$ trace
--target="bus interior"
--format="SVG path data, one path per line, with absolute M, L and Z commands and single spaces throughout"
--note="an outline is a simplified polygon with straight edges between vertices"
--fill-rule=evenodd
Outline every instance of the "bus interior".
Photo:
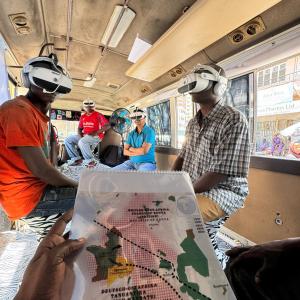
M 177 90 L 178 81 L 196 65 L 215 63 L 223 67 L 230 82 L 225 98 L 226 104 L 233 106 L 245 114 L 249 124 L 251 144 L 251 157 L 248 181 L 250 193 L 243 207 L 231 216 L 221 230 L 222 241 L 230 245 L 252 245 L 269 241 L 300 236 L 300 187 L 299 183 L 300 169 L 300 0 L 175 0 L 127 0 L 123 1 L 113 0 L 0 0 L 0 52 L 8 77 L 7 90 L 1 89 L 1 101 L 26 94 L 19 72 L 27 60 L 40 54 L 47 55 L 54 52 L 72 78 L 73 86 L 71 93 L 60 96 L 52 103 L 50 114 L 51 122 L 57 129 L 60 145 L 70 133 L 76 133 L 84 99 L 93 99 L 96 104 L 96 109 L 108 118 L 117 108 L 125 108 L 131 111 L 136 107 L 147 110 L 149 124 L 155 129 L 157 135 L 155 153 L 158 170 L 169 170 L 183 145 L 186 126 L 198 109 L 188 94 L 179 94 Z M 119 134 L 111 133 L 104 146 L 122 143 Z M 1 232 L 11 230 L 11 224 L 1 212 Z M 4 251 L 7 239 L 3 238 L 3 246 L 0 240 L 0 254 Z

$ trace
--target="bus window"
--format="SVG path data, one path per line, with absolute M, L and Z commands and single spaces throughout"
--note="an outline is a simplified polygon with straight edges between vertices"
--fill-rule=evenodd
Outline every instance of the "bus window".
M 53 126 L 55 126 L 57 129 L 59 140 L 62 141 L 68 136 L 72 134 L 77 134 L 79 121 L 75 121 L 59 120 L 52 120 L 51 122 Z
M 257 107 L 256 130 L 255 141 L 256 139 L 256 154 L 265 156 L 289 159 L 300 159 L 300 93 L 299 66 L 300 54 L 286 59 L 280 62 L 276 62 L 271 66 L 266 66 L 259 70 L 256 83 L 257 93 Z M 262 73 L 264 78 L 263 84 L 261 84 Z
M 193 104 L 190 94 L 185 94 L 187 95 L 181 95 L 176 97 L 176 118 L 177 116 L 176 125 L 177 139 L 176 148 L 181 148 L 183 144 L 185 136 L 185 130 L 187 126 L 189 121 L 192 119 L 193 115 Z
M 170 107 L 170 100 L 168 100 L 161 103 L 151 106 L 147 108 L 148 120 L 148 125 L 152 127 L 155 131 L 156 135 L 156 145 L 159 146 L 171 146 L 171 130 Z

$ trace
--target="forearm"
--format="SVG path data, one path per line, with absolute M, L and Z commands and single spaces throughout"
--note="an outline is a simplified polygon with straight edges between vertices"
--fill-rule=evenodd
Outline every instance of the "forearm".
M 103 125 L 100 129 L 99 127 L 99 129 L 89 133 L 89 135 L 90 135 L 94 136 L 99 134 L 101 133 L 105 133 L 110 127 L 110 125 L 108 124 Z
M 67 177 L 61 173 L 56 169 L 50 165 L 49 166 L 42 168 L 37 172 L 36 171 L 34 175 L 44 182 L 50 185 L 57 186 L 74 186 L 74 187 L 78 186 L 78 182 L 75 181 Z
M 123 153 L 125 157 L 126 156 L 132 156 L 132 154 L 128 149 L 124 149 Z
M 83 137 L 83 129 L 79 128 L 78 129 L 78 135 L 82 137 Z
M 130 156 L 128 157 L 134 156 L 138 156 L 142 154 L 140 154 L 134 153 L 134 152 L 128 149 L 124 149 L 123 154 L 126 156 Z
M 145 149 L 143 147 L 137 148 L 130 147 L 129 150 L 132 154 L 131 156 L 138 155 L 142 155 L 146 154 L 145 151 Z
M 224 181 L 227 177 L 228 176 L 223 174 L 211 172 L 207 172 L 201 176 L 195 181 L 193 185 L 195 193 L 201 193 L 209 190 L 216 186 L 218 184 Z
M 182 158 L 178 156 L 173 164 L 171 168 L 172 171 L 181 171 L 182 169 L 183 162 L 183 158 Z

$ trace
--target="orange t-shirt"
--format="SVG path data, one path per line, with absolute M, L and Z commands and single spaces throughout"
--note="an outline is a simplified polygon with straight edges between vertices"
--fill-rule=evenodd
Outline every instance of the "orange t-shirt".
M 38 147 L 42 148 L 47 158 L 49 157 L 48 136 L 48 128 L 47 123 L 50 119 L 43 114 L 24 96 L 21 96 L 6 102 L 0 107 L 0 204 L 10 219 L 14 220 L 28 215 L 35 207 L 41 198 L 47 184 L 43 182 L 31 173 L 21 156 L 17 152 L 16 147 L 27 146 Z

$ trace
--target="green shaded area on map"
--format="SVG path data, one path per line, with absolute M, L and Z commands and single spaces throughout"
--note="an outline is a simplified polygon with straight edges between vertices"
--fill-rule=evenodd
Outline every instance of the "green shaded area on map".
M 131 299 L 134 300 L 142 300 L 142 296 L 140 291 L 135 287 L 134 287 L 132 292 L 131 293 Z
M 162 203 L 164 202 L 160 200 L 154 200 L 156 201 L 152 201 L 157 207 Z
M 177 256 L 177 271 L 179 279 L 183 284 L 180 289 L 184 293 L 188 293 L 188 295 L 194 299 L 206 300 L 210 298 L 202 294 L 199 290 L 198 284 L 189 281 L 185 272 L 185 268 L 189 266 L 193 268 L 197 273 L 205 277 L 209 276 L 208 261 L 206 257 L 198 246 L 194 239 L 193 229 L 186 230 L 187 236 L 180 245 L 185 252 Z
M 92 279 L 93 282 L 103 280 L 108 280 L 108 270 L 114 266 L 119 265 L 116 261 L 118 251 L 121 246 L 119 244 L 119 240 L 122 235 L 114 226 L 107 234 L 108 240 L 105 244 L 106 247 L 99 246 L 93 245 L 87 247 L 86 250 L 93 254 L 96 260 L 97 269 L 96 270 L 96 275 Z
M 172 266 L 170 262 L 163 259 L 160 260 L 159 268 L 163 268 L 169 270 L 173 269 L 172 268 Z
M 176 200 L 175 196 L 172 196 L 172 195 L 168 197 L 168 200 L 175 202 Z

